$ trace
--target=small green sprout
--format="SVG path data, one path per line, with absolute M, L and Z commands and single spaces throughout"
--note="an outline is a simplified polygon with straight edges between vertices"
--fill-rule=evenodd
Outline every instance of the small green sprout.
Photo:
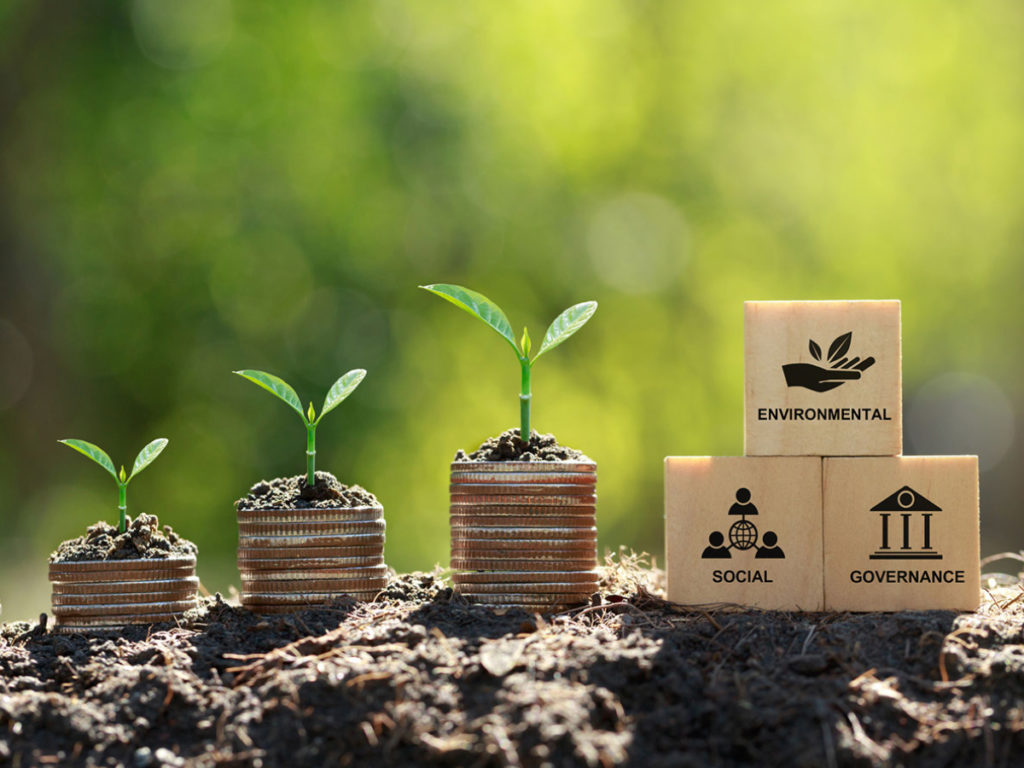
M 140 451 L 135 460 L 131 474 L 127 474 L 123 465 L 118 472 L 108 454 L 96 445 L 79 439 L 64 439 L 57 441 L 70 447 L 86 456 L 108 471 L 113 477 L 118 486 L 119 494 L 119 531 L 123 533 L 126 529 L 126 493 L 127 487 L 131 480 L 144 469 L 149 466 L 164 449 L 168 443 L 167 438 L 159 438 L 149 443 Z
M 315 485 L 315 460 L 316 456 L 315 439 L 316 428 L 322 417 L 335 408 L 353 392 L 368 372 L 362 369 L 354 369 L 341 376 L 332 386 L 328 392 L 319 415 L 316 414 L 313 404 L 309 403 L 308 409 L 304 412 L 299 397 L 293 388 L 279 377 L 265 372 L 254 370 L 242 370 L 234 372 L 273 394 L 287 404 L 298 413 L 306 427 L 307 435 L 307 486 L 311 487 Z
M 437 295 L 452 303 L 481 320 L 505 339 L 515 351 L 521 367 L 520 415 L 521 419 L 520 440 L 528 443 L 531 432 L 531 368 L 541 355 L 559 345 L 583 327 L 596 311 L 597 301 L 589 301 L 577 304 L 567 309 L 557 316 L 548 328 L 538 351 L 531 360 L 531 338 L 525 326 L 518 346 L 510 323 L 502 309 L 484 295 L 460 286 L 448 284 L 432 284 L 419 287 Z

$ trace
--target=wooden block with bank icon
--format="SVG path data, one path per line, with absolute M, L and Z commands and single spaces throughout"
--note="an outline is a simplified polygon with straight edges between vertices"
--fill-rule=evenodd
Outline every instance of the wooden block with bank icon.
M 898 455 L 902 449 L 900 301 L 751 301 L 745 303 L 745 455 L 798 455 L 825 456 Z
M 822 573 L 821 459 L 810 457 L 668 457 L 665 461 L 666 534 L 668 599 L 688 605 L 734 603 L 768 609 L 815 611 L 823 608 L 824 593 Z
M 979 514 L 978 462 L 976 456 L 904 456 L 879 458 L 829 458 L 824 460 L 824 528 L 825 605 L 828 610 L 878 611 L 939 609 L 976 610 L 980 601 Z

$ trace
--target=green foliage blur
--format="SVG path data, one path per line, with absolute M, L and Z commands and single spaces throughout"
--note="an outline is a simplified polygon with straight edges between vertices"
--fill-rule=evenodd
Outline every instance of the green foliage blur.
M 534 376 L 533 424 L 598 461 L 600 546 L 662 552 L 662 458 L 671 454 L 741 454 L 745 299 L 902 298 L 907 453 L 981 452 L 984 554 L 1022 547 L 1022 361 L 1024 262 L 1024 6 L 1012 0 L 727 3 L 719 0 L 511 0 L 504 2 L 198 0 L 52 3 L 0 0 L 0 599 L 7 620 L 47 611 L 46 554 L 99 518 L 117 519 L 106 481 L 55 441 L 69 434 L 101 443 L 120 464 L 152 434 L 172 440 L 160 463 L 133 485 L 133 512 L 152 512 L 200 545 L 200 577 L 211 592 L 236 585 L 234 500 L 260 479 L 305 471 L 301 424 L 230 371 L 246 367 L 272 371 L 295 385 L 304 401 L 319 397 L 345 369 L 368 368 L 365 384 L 319 432 L 318 467 L 375 491 L 386 507 L 389 565 L 406 571 L 448 563 L 447 470 L 452 454 L 518 423 L 516 363 L 485 329 L 415 288 L 432 281 L 472 285 L 536 330 L 572 303 L 596 298 L 602 310 Z

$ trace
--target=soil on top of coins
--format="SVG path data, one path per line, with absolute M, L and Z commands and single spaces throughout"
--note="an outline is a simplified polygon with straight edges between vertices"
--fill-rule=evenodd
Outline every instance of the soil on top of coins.
M 142 513 L 135 518 L 126 517 L 126 532 L 120 533 L 117 527 L 101 521 L 89 527 L 85 535 L 62 543 L 49 557 L 49 563 L 141 559 L 161 559 L 180 557 L 196 556 L 198 549 L 194 543 L 181 537 L 167 524 L 161 532 L 157 516 Z
M 540 434 L 535 430 L 531 432 L 529 442 L 525 444 L 520 438 L 520 430 L 515 428 L 506 431 L 496 437 L 492 437 L 483 442 L 479 448 L 468 454 L 460 449 L 454 457 L 454 462 L 539 461 L 590 462 L 593 461 L 580 451 L 559 444 L 553 434 Z
M 373 602 L 360 604 L 348 599 L 282 616 L 258 616 L 213 596 L 175 625 L 125 629 L 119 636 L 53 634 L 43 624 L 7 624 L 0 629 L 0 764 L 20 766 L 511 766 L 665 767 L 688 766 L 1019 766 L 1024 749 L 1024 591 L 1017 580 L 987 581 L 982 607 L 975 613 L 936 611 L 861 614 L 768 612 L 725 606 L 682 606 L 661 599 L 662 574 L 627 556 L 601 568 L 600 591 L 590 606 L 552 616 L 473 605 L 454 593 L 441 572 L 398 575 Z
M 352 508 L 367 506 L 380 506 L 377 498 L 370 492 L 360 486 L 342 484 L 332 473 L 319 471 L 315 473 L 316 483 L 312 486 L 308 486 L 306 474 L 262 481 L 252 486 L 247 495 L 234 503 L 238 511 L 263 510 Z

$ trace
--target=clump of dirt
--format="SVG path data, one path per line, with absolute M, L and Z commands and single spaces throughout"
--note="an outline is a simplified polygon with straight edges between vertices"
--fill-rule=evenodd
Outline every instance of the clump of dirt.
M 367 506 L 380 506 L 377 498 L 370 492 L 358 485 L 349 486 L 342 483 L 331 473 L 318 471 L 315 475 L 316 483 L 308 487 L 306 475 L 301 475 L 262 481 L 254 485 L 246 496 L 235 502 L 238 511 L 262 510 L 353 508 Z
M 281 616 L 260 616 L 209 597 L 178 626 L 132 627 L 118 637 L 56 635 L 26 623 L 0 627 L 0 765 L 249 767 L 277 765 L 504 766 L 639 766 L 643 768 L 881 766 L 1017 765 L 1024 750 L 1024 653 L 1024 587 L 988 585 L 978 612 L 794 613 L 672 604 L 663 599 L 664 574 L 626 555 L 601 570 L 602 598 L 593 605 L 550 617 L 473 605 L 455 593 L 439 571 L 396 576 L 372 604 L 347 599 Z
M 157 516 L 144 513 L 133 519 L 128 516 L 125 533 L 120 533 L 117 527 L 104 522 L 99 522 L 89 527 L 85 536 L 63 542 L 49 557 L 49 563 L 114 560 L 143 559 L 164 559 L 172 557 L 196 556 L 198 549 L 194 543 L 181 537 L 167 524 L 161 532 Z
M 516 428 L 505 431 L 497 437 L 488 438 L 479 448 L 468 454 L 460 449 L 454 457 L 454 462 L 539 461 L 591 462 L 593 461 L 579 450 L 560 445 L 553 434 L 540 434 L 535 430 L 531 432 L 529 442 L 525 443 L 520 438 L 520 430 Z

